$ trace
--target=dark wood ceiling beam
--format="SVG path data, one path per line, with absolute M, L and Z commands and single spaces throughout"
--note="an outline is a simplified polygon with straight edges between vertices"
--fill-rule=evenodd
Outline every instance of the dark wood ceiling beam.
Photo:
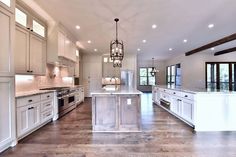
M 229 53 L 234 52 L 236 51 L 236 47 L 235 47 L 228 49 L 224 50 L 214 53 L 214 57 L 215 56 L 221 55 Z
M 226 43 L 231 41 L 236 40 L 236 33 L 234 34 L 233 34 L 229 36 L 225 37 L 221 39 L 208 44 L 193 50 L 186 53 L 184 54 L 187 56 L 200 52 L 204 50 L 209 49 L 216 46 Z

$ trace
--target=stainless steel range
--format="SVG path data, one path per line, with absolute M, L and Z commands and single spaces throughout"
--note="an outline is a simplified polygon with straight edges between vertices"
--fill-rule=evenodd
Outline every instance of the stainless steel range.
M 61 117 L 72 110 L 76 107 L 75 94 L 75 90 L 72 90 L 68 87 L 53 87 L 49 88 L 44 88 L 40 90 L 55 90 L 57 94 L 56 93 L 57 97 L 58 113 L 59 117 Z

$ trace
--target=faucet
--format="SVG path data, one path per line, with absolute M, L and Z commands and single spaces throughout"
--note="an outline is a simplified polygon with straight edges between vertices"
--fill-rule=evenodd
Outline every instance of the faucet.
M 110 83 L 114 78 L 115 81 L 115 85 L 117 85 L 117 80 L 115 76 L 113 76 L 112 78 L 111 76 Z

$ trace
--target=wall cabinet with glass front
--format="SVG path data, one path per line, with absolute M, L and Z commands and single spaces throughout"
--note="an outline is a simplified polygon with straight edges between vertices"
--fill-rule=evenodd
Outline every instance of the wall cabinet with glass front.
M 236 62 L 206 62 L 206 88 L 216 90 L 214 89 L 227 90 L 231 90 L 236 91 L 235 80 L 236 82 L 236 72 L 235 65 L 236 67 Z
M 15 1 L 16 0 L 0 0 L 0 6 L 4 8 L 12 13 L 14 13 Z
M 28 23 L 30 15 L 25 12 L 24 11 L 17 8 L 16 7 L 16 11 L 15 18 L 16 22 L 15 41 L 15 69 L 17 74 L 27 74 L 44 75 L 46 71 L 46 44 L 45 31 L 45 27 L 37 22 L 33 18 L 32 23 L 32 29 L 31 26 L 30 28 Z

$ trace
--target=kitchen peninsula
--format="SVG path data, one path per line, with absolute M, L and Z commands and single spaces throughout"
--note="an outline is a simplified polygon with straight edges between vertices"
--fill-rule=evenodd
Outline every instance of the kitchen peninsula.
M 236 131 L 236 104 L 235 106 L 236 98 L 236 92 L 232 91 L 221 90 L 201 89 L 192 89 L 180 87 L 172 86 L 153 86 L 153 102 L 163 108 L 170 113 L 186 123 L 193 127 L 195 131 Z
M 141 131 L 140 117 L 141 99 L 141 92 L 135 89 L 130 87 L 120 86 L 109 86 L 108 88 L 104 88 L 100 90 L 92 92 L 92 119 L 93 131 L 98 132 L 132 132 Z

